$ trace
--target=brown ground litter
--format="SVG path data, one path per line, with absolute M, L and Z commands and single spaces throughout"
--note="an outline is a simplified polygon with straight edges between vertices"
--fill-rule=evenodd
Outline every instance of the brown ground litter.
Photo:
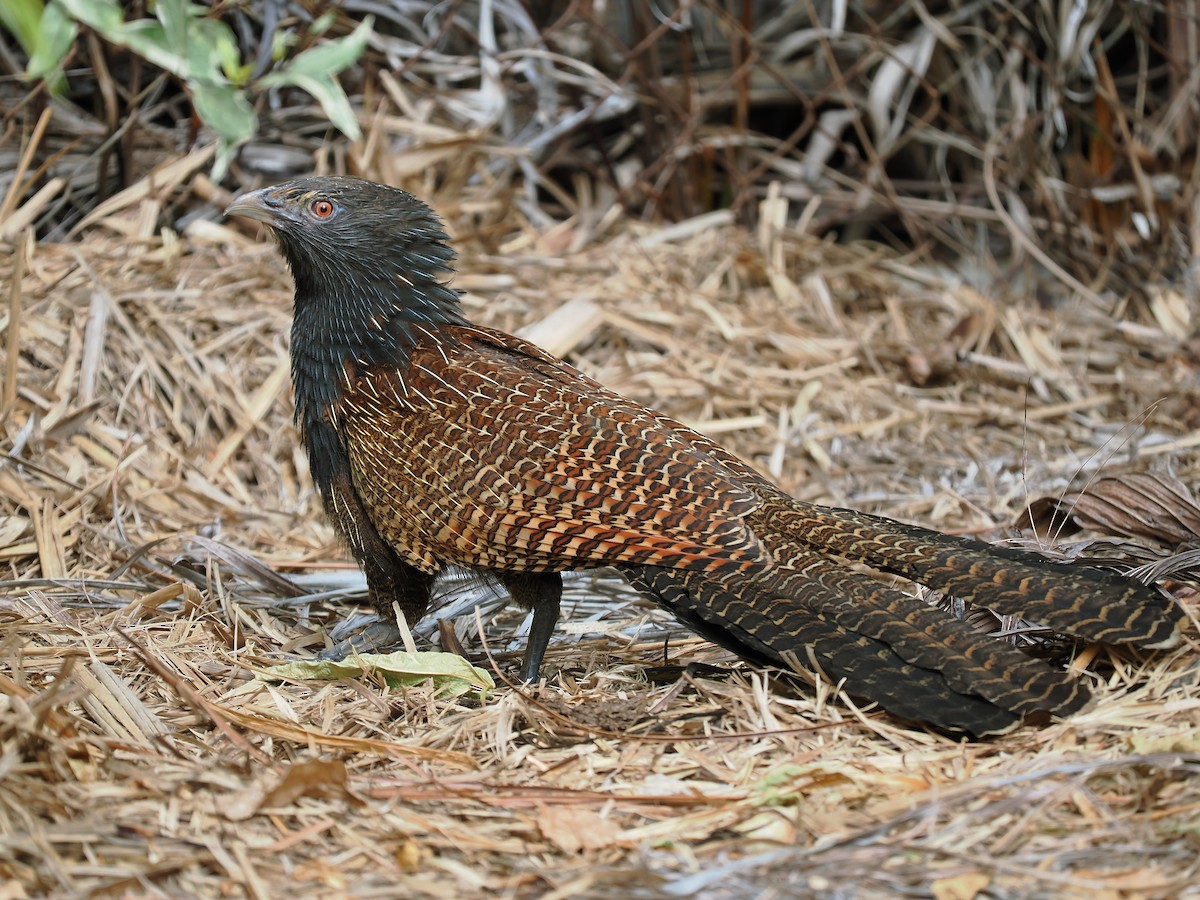
M 0 260 L 6 354 L 0 508 L 0 896 L 710 896 L 1184 896 L 1200 878 L 1200 664 L 1194 624 L 1175 652 L 1142 656 L 1085 648 L 1074 664 L 1100 699 L 1076 718 L 986 744 L 958 744 L 851 705 L 826 683 L 796 697 L 684 632 L 604 578 L 573 581 L 546 668 L 551 683 L 533 695 L 502 686 L 489 698 L 439 699 L 426 687 L 391 692 L 373 678 L 289 684 L 258 678 L 274 661 L 315 652 L 357 607 L 338 598 L 361 581 L 320 515 L 290 420 L 287 350 L 290 286 L 272 245 L 224 227 L 201 225 L 181 236 L 155 232 L 133 211 L 108 213 L 80 243 L 25 245 Z M 1052 543 L 1056 534 L 1007 529 L 1031 500 L 1083 489 L 1096 477 L 1151 473 L 1194 506 L 1200 378 L 1195 306 L 1170 290 L 1109 307 L 986 296 L 943 272 L 867 248 L 846 249 L 765 227 L 750 235 L 714 218 L 667 232 L 620 223 L 574 244 L 571 228 L 484 241 L 463 227 L 463 299 L 470 316 L 503 329 L 537 328 L 537 340 L 612 386 L 712 434 L 803 497 L 1028 544 Z M 1194 563 L 1132 526 L 1151 487 L 1108 492 L 1108 551 L 1170 567 L 1170 585 L 1195 618 Z M 481 612 L 485 645 L 511 670 L 516 613 Z M 731 665 L 730 677 L 646 678 L 662 660 Z M 454 627 L 477 661 L 483 644 L 471 614 Z

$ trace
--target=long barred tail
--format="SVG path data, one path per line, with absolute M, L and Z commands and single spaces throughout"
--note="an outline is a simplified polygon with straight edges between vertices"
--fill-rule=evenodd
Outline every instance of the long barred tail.
M 751 661 L 787 669 L 810 668 L 815 664 L 853 695 L 875 701 L 894 715 L 977 736 L 1001 733 L 1017 726 L 1025 715 L 1043 711 L 1064 716 L 1081 708 L 1090 696 L 1082 683 L 1003 643 L 989 639 L 924 603 L 810 551 L 799 551 L 761 579 L 718 579 L 704 573 L 631 566 L 622 570 L 634 586 L 651 596 L 695 631 Z
M 1059 563 L 1031 552 L 991 545 L 964 537 L 949 535 L 850 510 L 819 507 L 776 495 L 752 516 L 754 532 L 778 554 L 787 557 L 798 546 L 826 555 L 832 554 L 868 564 L 1005 615 L 1030 619 L 1058 631 L 1092 641 L 1167 649 L 1178 643 L 1183 616 L 1172 600 L 1154 587 L 1088 566 Z
M 700 634 L 754 662 L 790 669 L 817 666 L 834 680 L 844 680 L 847 692 L 876 702 L 895 715 L 978 736 L 1005 732 L 1031 713 L 1071 714 L 1085 705 L 1089 696 L 1082 682 L 1001 642 L 992 640 L 934 608 L 847 566 L 842 559 L 862 562 L 1002 613 L 1028 618 L 1088 640 L 1166 648 L 1178 642 L 1182 612 L 1155 588 L 1090 567 L 1061 564 L 1030 553 L 994 546 L 852 511 L 819 507 L 795 501 L 764 486 L 765 504 L 748 519 L 757 538 L 774 555 L 775 565 L 752 574 L 704 572 L 632 566 L 622 567 L 628 579 Z

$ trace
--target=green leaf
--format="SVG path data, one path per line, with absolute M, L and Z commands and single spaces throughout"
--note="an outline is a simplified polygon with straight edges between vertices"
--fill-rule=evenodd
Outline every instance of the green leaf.
M 107 38 L 114 43 L 126 46 L 132 51 L 162 69 L 178 77 L 186 79 L 188 69 L 186 56 L 179 53 L 172 47 L 161 23 L 152 19 L 139 19 L 124 24 Z
M 217 145 L 211 178 L 214 182 L 219 182 L 224 178 L 235 155 L 237 144 L 218 136 Z
M 230 82 L 241 87 L 246 85 L 254 68 L 253 60 L 243 64 L 240 50 L 232 30 L 223 23 L 214 21 L 213 24 L 220 27 L 212 31 L 215 48 L 215 55 L 219 69 Z
M 190 55 L 189 40 L 189 18 L 186 0 L 155 0 L 155 14 L 162 25 L 165 46 L 175 55 L 180 58 L 186 58 Z
M 187 83 L 196 113 L 218 137 L 216 170 L 225 171 L 237 146 L 254 136 L 259 123 L 245 91 L 254 63 L 243 63 L 233 30 L 206 7 L 189 0 L 154 0 L 155 17 L 125 21 L 125 6 L 118 0 L 51 0 L 52 7 L 43 14 L 42 0 L 0 0 L 0 19 L 11 31 L 43 40 L 43 52 L 31 58 L 31 73 L 54 73 L 77 35 L 76 21 L 90 27 L 108 42 L 121 46 Z M 276 71 L 258 81 L 256 87 L 294 86 L 311 93 L 334 125 L 353 140 L 362 134 L 351 104 L 335 76 L 361 57 L 373 28 L 373 17 L 368 16 L 348 36 L 324 41 L 281 65 Z M 277 32 L 273 50 L 285 57 L 289 43 L 285 32 Z M 312 26 L 317 34 L 333 21 L 325 16 Z
M 212 79 L 218 81 L 224 80 L 226 67 L 229 62 L 240 63 L 240 58 L 232 31 L 228 26 L 218 20 L 205 18 L 192 22 L 189 29 L 186 54 L 189 77 Z
M 124 24 L 124 12 L 118 0 L 58 0 L 71 16 L 99 33 L 108 40 L 112 40 Z
M 66 88 L 65 77 L 61 70 L 63 60 L 71 48 L 78 33 L 78 27 L 57 2 L 52 2 L 44 10 L 39 27 L 39 39 L 36 47 L 30 55 L 27 74 L 31 78 L 45 78 L 53 90 L 57 92 Z
M 336 21 L 336 14 L 332 9 L 317 17 L 312 23 L 309 30 L 312 35 L 321 35 L 331 27 Z
M 295 45 L 298 39 L 294 32 L 278 30 L 273 35 L 271 57 L 272 61 L 278 62 L 284 59 L 291 47 Z
M 284 71 L 314 77 L 337 74 L 357 60 L 364 51 L 373 26 L 373 17 L 368 15 L 352 33 L 343 37 L 329 40 L 302 52 L 285 64 Z
M 0 7 L 0 24 L 15 36 L 28 56 L 32 56 L 39 46 L 39 24 L 44 15 L 41 0 L 6 0 Z
M 221 137 L 235 144 L 243 142 L 253 137 L 257 129 L 257 116 L 243 92 L 230 85 L 199 81 L 191 81 L 192 100 L 196 111 L 207 125 Z
M 294 662 L 273 667 L 259 674 L 266 678 L 322 679 L 329 680 L 347 677 L 357 677 L 367 672 L 378 672 L 389 686 L 397 688 L 416 685 L 432 678 L 439 697 L 455 697 L 471 691 L 478 691 L 481 695 L 494 688 L 494 682 L 489 673 L 472 665 L 462 657 L 452 653 L 436 652 L 409 653 L 403 650 L 386 654 L 363 654 L 338 661 L 318 660 Z
M 261 86 L 295 86 L 311 94 L 319 103 L 332 124 L 353 140 L 361 138 L 361 131 L 349 100 L 338 82 L 330 75 L 316 77 L 290 72 L 271 73 L 258 81 Z

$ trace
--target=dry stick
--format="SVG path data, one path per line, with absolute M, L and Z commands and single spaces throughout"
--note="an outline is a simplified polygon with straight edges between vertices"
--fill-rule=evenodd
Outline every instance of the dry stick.
M 14 235 L 18 235 L 36 219 L 68 185 L 67 179 L 56 177 L 51 179 L 18 209 L 0 221 L 0 242 L 8 242 Z
M 93 291 L 85 326 L 77 396 L 80 408 L 86 406 L 94 400 L 99 377 L 99 370 L 104 348 L 109 306 L 106 292 L 101 289 Z
M 330 734 L 307 727 L 292 721 L 260 714 L 252 714 L 233 708 L 221 708 L 221 715 L 227 720 L 257 734 L 294 742 L 305 746 L 324 747 L 346 752 L 352 751 L 393 757 L 411 766 L 413 758 L 456 765 L 466 769 L 479 769 L 478 764 L 468 754 L 443 748 L 410 745 L 391 740 Z
M 250 434 L 263 423 L 275 402 L 283 390 L 290 372 L 290 363 L 286 356 L 282 356 L 275 369 L 250 398 L 244 411 L 245 417 L 236 429 L 223 440 L 211 458 L 202 468 L 206 477 L 215 478 L 228 461 L 238 450 Z
M 271 763 L 270 758 L 233 728 L 228 719 L 218 706 L 209 702 L 185 681 L 174 673 L 131 634 L 118 625 L 115 630 L 129 643 L 145 665 L 196 712 L 209 720 L 236 747 L 260 763 Z
M 579 789 L 534 783 L 526 784 L 505 783 L 477 778 L 467 781 L 461 778 L 442 778 L 422 772 L 423 780 L 419 782 L 399 782 L 395 778 L 391 784 L 377 782 L 373 785 L 364 785 L 358 790 L 361 796 L 384 800 L 435 801 L 458 800 L 484 804 L 491 807 L 500 806 L 511 809 L 515 805 L 565 805 L 586 804 L 594 808 L 607 804 L 617 805 L 624 809 L 663 807 L 670 809 L 686 809 L 696 807 L 729 807 L 745 803 L 747 798 L 706 794 L 652 793 L 624 794 L 598 789 Z
M 36 124 L 32 135 L 13 175 L 9 190 L 0 209 L 0 222 L 4 221 L 12 214 L 22 194 L 22 183 L 26 172 L 50 122 L 53 112 L 53 106 L 47 106 Z
M 885 159 L 881 157 L 872 138 L 862 121 L 862 115 L 855 115 L 850 123 L 859 140 L 870 167 L 866 177 L 860 186 L 865 196 L 881 194 L 904 223 L 907 230 L 914 235 L 919 233 L 920 224 L 910 212 L 905 200 L 901 198 L 886 171 Z M 834 89 L 827 94 L 840 100 L 846 109 L 853 110 L 858 107 L 847 75 L 842 69 L 829 36 L 824 28 L 820 26 L 820 19 L 812 0 L 808 0 L 806 6 L 817 30 L 818 39 L 817 44 L 821 52 L 821 60 L 828 66 Z M 871 171 L 877 175 L 877 183 L 873 185 L 870 178 Z M 923 82 L 925 78 L 912 70 L 913 75 Z M 938 104 L 932 104 L 929 115 L 932 115 Z M 862 64 L 860 60 L 852 69 Z M 930 90 L 936 97 L 936 91 Z
M 1023 231 L 1002 203 L 998 191 L 995 175 L 996 146 L 1007 128 L 1002 128 L 987 143 L 984 148 L 983 165 L 983 176 L 985 189 L 990 203 L 1012 238 L 1016 242 L 1060 280 L 1098 306 L 1103 307 L 1103 301 L 1094 291 L 1073 276 L 1054 261 Z
M 1120 96 L 1115 84 L 1106 56 L 1099 48 L 1100 40 L 1096 37 L 1097 52 L 1094 57 L 1097 69 L 1097 75 L 1103 92 L 1105 101 L 1109 103 L 1119 128 L 1127 153 L 1127 161 L 1137 187 L 1144 211 L 1148 218 L 1154 218 L 1154 191 L 1149 179 L 1138 158 L 1127 115 L 1120 104 Z
M 143 178 L 116 194 L 99 203 L 82 219 L 71 228 L 69 234 L 74 237 L 93 224 L 145 200 L 162 196 L 176 188 L 186 179 L 209 162 L 215 154 L 216 148 L 215 142 L 193 150 L 185 156 L 168 160 L 153 169 Z
M 3 405 L 0 409 L 0 425 L 4 422 L 15 405 L 17 397 L 17 383 L 19 355 L 22 286 L 27 248 L 27 242 L 22 234 L 18 241 L 10 292 L 10 304 L 7 331 L 6 363 L 3 396 Z

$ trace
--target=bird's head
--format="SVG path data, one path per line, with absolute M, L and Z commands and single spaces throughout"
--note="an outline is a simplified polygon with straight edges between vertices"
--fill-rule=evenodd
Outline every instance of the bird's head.
M 272 230 L 290 267 L 295 283 L 295 309 L 291 348 L 298 417 L 316 415 L 339 395 L 348 365 L 375 364 L 403 368 L 419 337 L 446 325 L 465 324 L 456 292 L 445 283 L 452 273 L 453 251 L 440 221 L 429 207 L 403 190 L 349 177 L 310 177 L 247 193 L 237 198 L 224 212 L 264 222 Z
M 403 190 L 351 177 L 318 176 L 295 180 L 240 195 L 225 211 L 225 215 L 245 217 L 266 223 L 276 237 L 295 279 L 297 311 L 310 306 L 331 305 L 342 318 L 359 313 L 366 319 L 390 318 L 398 310 L 414 321 L 460 320 L 457 293 L 444 283 L 452 273 L 454 253 L 440 220 L 427 205 Z

